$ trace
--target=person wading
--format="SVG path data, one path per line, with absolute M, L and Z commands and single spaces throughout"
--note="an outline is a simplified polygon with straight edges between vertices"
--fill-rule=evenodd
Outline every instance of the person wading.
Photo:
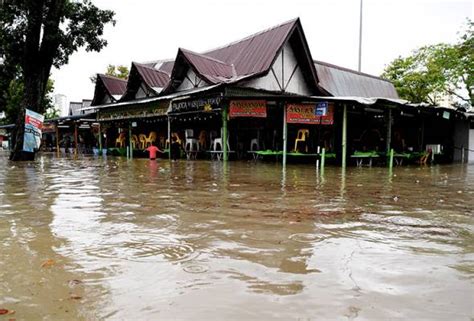
M 179 158 L 180 158 L 181 150 L 182 146 L 178 143 L 177 139 L 174 135 L 172 138 L 172 142 L 170 148 L 171 158 L 174 162 L 175 161 Z
M 148 151 L 149 153 L 149 159 L 151 160 L 155 160 L 156 158 L 157 152 L 163 153 L 162 152 L 158 147 L 156 147 L 154 142 L 151 142 L 151 145 L 144 151 Z

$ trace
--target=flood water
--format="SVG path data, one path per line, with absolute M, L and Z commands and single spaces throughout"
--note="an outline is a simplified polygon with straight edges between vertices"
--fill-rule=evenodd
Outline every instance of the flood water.
M 30 163 L 10 163 L 5 153 L 0 155 L 0 308 L 17 311 L 1 319 L 32 320 L 395 320 L 472 320 L 474 316 L 474 167 L 462 165 L 395 168 L 391 177 L 386 168 L 348 168 L 345 175 L 339 167 L 327 167 L 323 178 L 319 178 L 311 165 L 289 165 L 284 173 L 277 163 L 231 162 L 225 168 L 221 162 L 197 161 L 153 162 L 143 159 L 128 161 L 122 158 L 61 158 L 45 155 Z

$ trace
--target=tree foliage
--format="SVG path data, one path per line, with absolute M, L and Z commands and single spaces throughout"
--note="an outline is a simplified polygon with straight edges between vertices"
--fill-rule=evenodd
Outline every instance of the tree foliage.
M 23 82 L 21 78 L 16 78 L 11 80 L 8 86 L 6 93 L 5 107 L 3 111 L 5 112 L 5 117 L 1 122 L 5 124 L 10 124 L 15 122 L 18 112 L 19 107 L 22 103 L 24 90 L 24 86 Z M 59 117 L 60 111 L 53 104 L 54 82 L 50 77 L 47 82 L 46 91 L 41 103 L 41 109 L 45 111 L 45 116 L 47 119 L 57 117 Z
M 5 0 L 0 3 L 0 52 L 4 59 L 0 76 L 0 96 L 4 99 L 0 101 L 0 111 L 5 109 L 8 98 L 11 81 L 15 79 L 21 79 L 23 87 L 22 99 L 18 109 L 16 133 L 14 137 L 15 143 L 11 159 L 19 159 L 22 144 L 24 109 L 29 108 L 40 113 L 44 113 L 45 108 L 42 102 L 46 94 L 47 84 L 52 65 L 58 68 L 68 62 L 69 56 L 83 46 L 88 51 L 99 51 L 108 43 L 103 37 L 104 28 L 107 23 L 114 23 L 112 11 L 99 9 L 89 0 Z
M 424 102 L 437 105 L 442 97 L 447 95 L 456 98 L 458 105 L 469 106 L 474 106 L 474 47 L 473 22 L 468 19 L 466 28 L 457 43 L 452 45 L 448 44 L 439 44 L 422 47 L 416 50 L 409 57 L 398 57 L 387 66 L 382 76 L 383 77 L 393 82 L 401 98 L 417 103 Z
M 114 65 L 109 64 L 107 67 L 106 73 L 104 74 L 111 76 L 123 79 L 127 79 L 129 75 L 129 69 L 127 66 L 121 65 L 116 66 Z
M 105 75 L 111 76 L 126 80 L 129 76 L 129 72 L 130 72 L 128 67 L 124 65 L 116 65 L 109 64 L 106 68 Z M 96 83 L 97 77 L 98 76 L 94 75 L 90 77 L 90 79 L 92 83 Z

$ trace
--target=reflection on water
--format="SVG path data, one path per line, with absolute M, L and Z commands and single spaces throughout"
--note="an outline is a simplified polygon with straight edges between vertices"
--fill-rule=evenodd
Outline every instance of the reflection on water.
M 435 319 L 469 320 L 474 314 L 472 306 L 474 289 L 474 166 L 397 167 L 390 177 L 386 168 L 327 168 L 323 178 L 317 176 L 314 166 L 288 166 L 284 172 L 280 165 L 272 163 L 233 162 L 224 167 L 222 163 L 201 161 L 179 162 L 117 159 L 56 159 L 46 155 L 31 163 L 12 163 L 2 154 L 0 170 L 0 308 L 15 309 L 15 320 L 58 319 L 90 320 L 115 319 L 165 320 L 174 319 L 238 320 L 419 319 Z

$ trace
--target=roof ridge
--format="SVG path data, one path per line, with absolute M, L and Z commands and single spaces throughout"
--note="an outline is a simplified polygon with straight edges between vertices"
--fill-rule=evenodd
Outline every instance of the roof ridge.
M 325 65 L 325 66 L 349 72 L 363 76 L 365 76 L 380 80 L 392 83 L 390 81 L 381 77 L 358 71 L 345 67 L 344 67 L 326 62 L 317 60 L 313 60 L 313 62 L 321 65 Z
M 159 59 L 147 61 L 141 62 L 139 62 L 140 64 L 145 65 L 153 64 L 155 65 L 159 63 L 164 63 L 174 61 L 173 57 L 168 59 Z
M 214 62 L 222 64 L 227 66 L 232 67 L 232 65 L 225 62 L 212 57 L 207 56 L 207 55 L 195 52 L 187 49 L 182 48 L 178 48 L 184 53 L 188 53 Z
M 140 63 L 136 62 L 133 62 L 131 63 L 139 66 L 142 68 L 150 69 L 152 71 L 157 72 L 163 74 L 167 76 L 169 76 L 168 73 L 167 73 L 163 71 L 147 65 L 145 64 Z
M 102 77 L 108 78 L 113 80 L 117 80 L 125 82 L 129 81 L 127 79 L 123 79 L 118 77 L 113 76 L 100 73 L 96 74 Z
M 294 23 L 299 20 L 299 17 L 295 18 L 287 21 L 271 27 L 250 35 L 243 38 L 215 48 L 205 51 L 204 54 L 210 53 L 239 43 L 254 38 L 259 35 L 269 32 L 275 29 L 289 24 Z

